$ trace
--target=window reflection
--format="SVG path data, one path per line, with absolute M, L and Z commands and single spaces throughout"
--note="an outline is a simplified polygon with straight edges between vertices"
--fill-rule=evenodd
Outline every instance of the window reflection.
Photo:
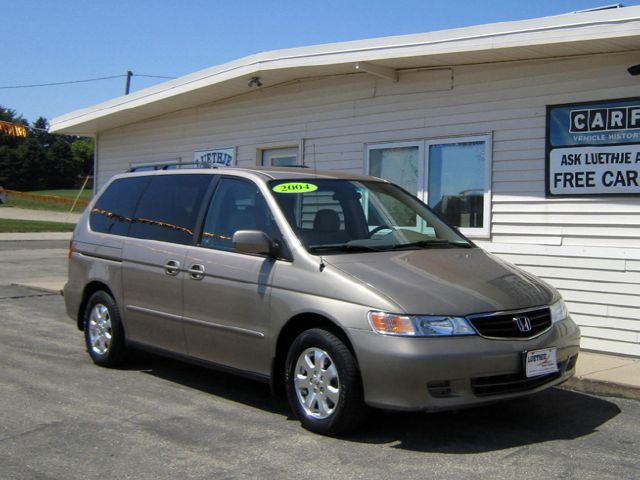
M 483 225 L 484 207 L 485 171 L 486 163 L 484 142 L 467 142 L 463 143 L 452 143 L 433 145 L 429 145 L 429 167 L 428 204 L 452 225 L 465 228 L 481 228 Z
M 194 175 L 165 175 L 153 177 L 149 185 L 143 194 L 132 218 L 128 236 L 145 239 L 150 239 L 182 244 L 188 244 L 192 242 L 196 219 L 203 197 L 212 177 L 208 175 L 192 174 Z
M 383 178 L 402 187 L 416 196 L 418 192 L 419 152 L 419 146 L 407 146 L 409 147 L 386 148 L 372 149 L 370 152 L 370 175 L 376 177 Z

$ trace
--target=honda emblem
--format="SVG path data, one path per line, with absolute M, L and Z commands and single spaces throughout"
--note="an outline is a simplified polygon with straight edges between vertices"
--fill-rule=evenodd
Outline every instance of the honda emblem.
M 532 330 L 532 326 L 529 317 L 525 316 L 520 316 L 518 317 L 514 317 L 513 320 L 517 327 L 519 331 L 524 333 L 529 332 Z

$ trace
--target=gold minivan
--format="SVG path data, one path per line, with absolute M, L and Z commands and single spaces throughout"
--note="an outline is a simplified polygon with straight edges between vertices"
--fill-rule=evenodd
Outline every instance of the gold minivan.
M 357 427 L 371 408 L 430 411 L 461 408 L 525 395 L 564 382 L 574 374 L 581 336 L 557 291 L 545 282 L 485 252 L 445 222 L 426 205 L 396 185 L 377 178 L 299 168 L 191 169 L 134 172 L 115 176 L 92 201 L 76 227 L 70 247 L 69 276 L 64 292 L 67 311 L 84 333 L 89 355 L 97 365 L 114 366 L 123 361 L 129 348 L 145 349 L 269 382 L 276 393 L 286 393 L 292 409 L 306 429 L 325 434 L 338 434 Z

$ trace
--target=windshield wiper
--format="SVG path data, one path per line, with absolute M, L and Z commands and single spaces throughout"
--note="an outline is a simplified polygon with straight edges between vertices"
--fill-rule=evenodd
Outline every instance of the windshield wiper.
M 441 239 L 434 239 L 432 240 L 423 240 L 409 243 L 399 244 L 393 245 L 392 249 L 413 248 L 422 248 L 439 247 L 443 246 L 448 247 L 470 248 L 473 246 L 467 242 L 461 241 L 452 241 Z
M 354 244 L 343 243 L 345 244 L 338 244 L 316 245 L 309 246 L 308 249 L 310 252 L 329 251 L 359 252 L 383 251 L 382 249 L 375 247 L 364 245 Z
M 463 241 L 452 241 L 441 239 L 433 239 L 431 240 L 423 240 L 409 243 L 390 245 L 381 245 L 377 247 L 360 244 L 352 244 L 348 243 L 340 244 L 313 245 L 308 247 L 309 252 L 335 251 L 348 252 L 379 252 L 389 250 L 408 248 L 456 247 L 463 248 L 471 248 L 472 245 Z

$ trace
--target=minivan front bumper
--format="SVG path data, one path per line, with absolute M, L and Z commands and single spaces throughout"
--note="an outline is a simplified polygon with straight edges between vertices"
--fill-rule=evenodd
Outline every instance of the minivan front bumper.
M 521 340 L 509 339 L 490 339 L 479 336 L 439 337 L 398 337 L 381 335 L 367 330 L 350 329 L 349 332 L 361 370 L 366 401 L 370 406 L 399 410 L 419 410 L 432 411 L 454 409 L 502 400 L 536 392 L 568 380 L 574 373 L 579 348 L 580 330 L 570 317 L 553 325 L 550 330 L 532 339 Z M 526 378 L 524 372 L 524 357 L 527 351 L 549 348 L 556 347 L 559 372 L 538 377 Z

